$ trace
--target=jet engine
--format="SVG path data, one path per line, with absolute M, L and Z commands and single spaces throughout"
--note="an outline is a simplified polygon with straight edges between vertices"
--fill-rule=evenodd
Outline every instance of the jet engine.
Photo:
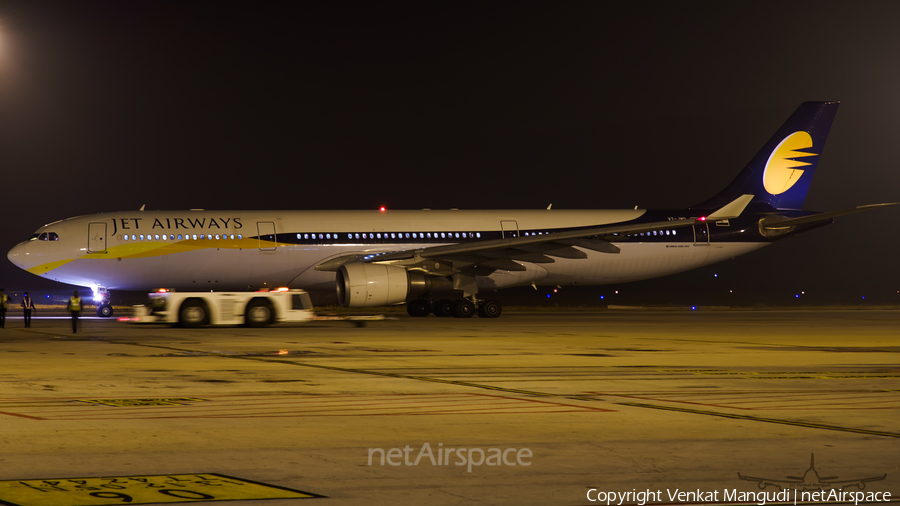
M 431 278 L 421 273 L 409 271 L 402 267 L 378 264 L 352 262 L 339 266 L 336 275 L 336 288 L 338 302 L 344 307 L 364 307 L 390 305 L 400 303 L 411 299 L 431 290 Z

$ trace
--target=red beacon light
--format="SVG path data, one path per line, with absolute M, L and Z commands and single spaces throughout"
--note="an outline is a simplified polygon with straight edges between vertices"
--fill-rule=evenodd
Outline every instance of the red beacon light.
M 702 216 L 698 218 L 698 221 L 706 221 L 707 218 L 704 216 Z
M 386 211 L 386 207 L 384 206 L 382 206 L 379 208 L 380 212 L 384 212 Z

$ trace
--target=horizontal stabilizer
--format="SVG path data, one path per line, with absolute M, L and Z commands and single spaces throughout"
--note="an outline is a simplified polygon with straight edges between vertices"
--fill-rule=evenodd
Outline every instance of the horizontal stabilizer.
M 819 222 L 837 217 L 875 209 L 883 207 L 896 205 L 899 203 L 881 203 L 861 206 L 837 211 L 821 213 L 801 217 L 778 220 L 770 220 L 770 218 L 775 218 L 777 214 L 763 220 L 761 224 L 763 228 L 783 228 Z

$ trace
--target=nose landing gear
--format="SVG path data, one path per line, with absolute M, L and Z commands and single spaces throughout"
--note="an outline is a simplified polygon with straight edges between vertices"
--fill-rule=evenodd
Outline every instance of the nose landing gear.
M 99 287 L 94 290 L 94 300 L 97 305 L 97 315 L 105 318 L 113 316 L 113 308 L 109 301 L 110 295 L 109 291 L 105 288 Z

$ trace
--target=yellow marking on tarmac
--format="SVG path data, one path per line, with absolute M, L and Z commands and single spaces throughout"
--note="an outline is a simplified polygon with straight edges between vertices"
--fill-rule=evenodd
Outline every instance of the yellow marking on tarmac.
M 602 401 L 603 399 L 587 396 L 578 395 L 574 396 L 517 389 L 509 389 L 470 382 L 432 378 L 421 376 L 410 376 L 401 374 L 345 368 L 262 357 L 254 357 L 211 353 L 210 356 L 216 356 L 227 358 L 258 361 L 353 373 L 441 383 L 527 395 L 550 397 L 566 397 L 572 399 L 586 401 Z M 635 403 L 615 403 L 621 405 L 684 412 L 729 418 L 797 426 L 802 427 L 900 438 L 898 433 L 885 432 L 809 423 L 733 414 Z M 131 342 L 117 342 L 121 344 L 166 349 L 177 351 L 197 352 L 193 350 Z
M 448 384 L 524 395 L 550 397 L 564 397 L 577 400 L 592 401 L 602 400 L 593 397 L 576 395 L 554 394 L 529 390 L 507 388 L 464 381 L 443 379 L 421 376 L 417 376 L 347 368 L 268 358 L 215 353 L 209 352 L 207 356 L 250 360 L 329 370 L 386 377 Z M 120 344 L 165 349 L 184 352 L 198 352 L 197 350 L 193 350 L 131 342 L 116 342 Z
M 192 402 L 202 402 L 206 399 L 190 398 L 182 397 L 184 398 L 150 398 L 128 399 L 95 399 L 91 400 L 79 399 L 76 401 L 87 403 L 118 407 L 154 406 L 168 406 L 181 405 Z
M 0 411 L 0 415 L 16 416 L 39 421 L 135 420 L 174 419 L 272 418 L 389 416 L 398 415 L 410 416 L 427 415 L 450 416 L 454 415 L 487 416 L 498 414 L 541 414 L 570 412 L 611 411 L 594 403 L 589 406 L 572 404 L 555 399 L 513 397 L 500 394 L 468 391 L 452 393 L 383 395 L 379 394 L 359 395 L 214 395 L 201 404 L 185 406 L 159 406 L 97 409 L 97 406 L 74 401 L 65 406 L 27 408 L 11 411 Z
M 887 432 L 836 426 L 780 419 L 768 418 L 719 412 L 699 410 L 687 408 L 664 406 L 639 403 L 631 403 L 625 402 L 616 404 L 628 406 L 680 412 L 744 420 L 772 423 L 802 427 L 846 432 L 889 437 L 900 438 L 900 433 Z
M 196 474 L 131 476 L 92 478 L 71 478 L 36 480 L 18 480 L 0 481 L 0 504 L 11 506 L 94 506 L 132 504 L 174 503 L 231 500 L 292 499 L 324 497 L 316 494 L 232 477 L 214 473 Z

